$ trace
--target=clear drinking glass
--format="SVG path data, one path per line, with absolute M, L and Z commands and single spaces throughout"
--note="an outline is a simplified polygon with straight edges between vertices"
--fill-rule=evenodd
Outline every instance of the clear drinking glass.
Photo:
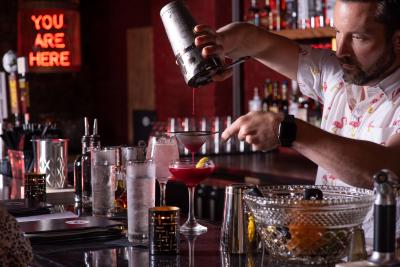
M 144 161 L 131 161 L 126 164 L 126 177 L 127 191 L 128 213 L 128 240 L 133 243 L 133 245 L 148 245 L 148 209 L 155 206 L 155 163 L 151 160 L 146 160 Z
M 199 224 L 196 220 L 194 214 L 194 198 L 195 188 L 198 183 L 210 176 L 213 172 L 215 167 L 214 163 L 210 160 L 205 161 L 201 166 L 196 166 L 196 162 L 192 161 L 188 159 L 186 160 L 184 159 L 182 160 L 175 161 L 170 164 L 169 169 L 173 176 L 172 179 L 180 182 L 185 183 L 188 188 L 189 198 L 189 212 L 187 221 L 180 227 L 180 232 L 187 234 L 199 234 L 203 233 L 207 231 L 206 227 Z
M 111 148 L 103 148 L 93 149 L 91 153 L 91 169 L 92 181 L 91 179 L 92 187 L 92 203 L 93 215 L 112 216 L 114 212 L 114 205 L 117 175 L 119 175 L 119 168 L 118 164 L 119 156 L 119 148 L 113 147 Z
M 169 169 L 169 165 L 171 162 L 179 159 L 179 153 L 177 143 L 175 137 L 166 135 L 162 135 L 158 136 L 154 136 L 150 137 L 146 157 L 153 160 L 156 166 L 155 176 L 159 184 L 160 188 L 160 206 L 166 206 L 165 195 L 166 185 L 168 180 L 171 176 Z

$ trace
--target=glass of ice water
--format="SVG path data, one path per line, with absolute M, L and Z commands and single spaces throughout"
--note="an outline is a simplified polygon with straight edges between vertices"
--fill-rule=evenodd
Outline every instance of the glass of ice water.
M 153 160 L 145 160 L 143 161 L 129 161 L 126 165 L 126 178 L 127 192 L 128 214 L 128 240 L 134 245 L 147 246 L 149 241 L 148 238 L 148 210 L 155 206 L 155 165 Z
M 104 148 L 93 149 L 91 153 L 91 173 L 92 177 L 91 181 L 92 185 L 92 197 L 93 201 L 92 203 L 93 215 L 106 216 L 112 216 L 114 212 L 114 205 L 116 185 L 117 175 L 120 175 L 119 166 L 119 148 L 115 147 L 110 147 Z

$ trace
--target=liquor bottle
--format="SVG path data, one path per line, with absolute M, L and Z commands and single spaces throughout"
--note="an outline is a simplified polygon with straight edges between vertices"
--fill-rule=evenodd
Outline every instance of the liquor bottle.
M 91 177 L 91 151 L 96 148 L 100 148 L 100 135 L 98 135 L 98 128 L 97 119 L 94 119 L 93 130 L 93 134 L 89 138 L 90 142 L 89 148 L 86 153 L 82 155 L 81 166 L 82 174 L 81 172 L 83 190 L 82 188 L 82 196 L 83 206 L 85 209 L 91 207 L 92 201 Z
M 276 14 L 277 4 L 277 0 L 270 0 L 270 5 L 269 20 L 268 22 L 269 26 L 269 30 L 271 30 L 271 31 L 276 29 Z
M 314 15 L 315 21 L 315 28 L 325 27 L 324 14 L 324 10 L 325 0 L 315 0 L 315 11 Z
M 270 111 L 275 113 L 279 113 L 280 109 L 280 99 L 279 90 L 279 86 L 277 81 L 273 82 L 273 97 L 270 109 Z
M 286 1 L 284 0 L 276 0 L 276 30 L 280 30 L 285 29 L 286 25 L 285 14 L 286 16 Z
M 314 1 L 308 1 L 308 24 L 309 22 L 308 28 L 316 28 L 316 20 L 315 20 L 317 12 L 316 7 L 316 0 L 312 0 Z
M 299 88 L 298 90 L 298 85 L 296 80 L 292 80 L 291 83 L 291 88 L 292 88 L 290 100 L 289 107 L 289 114 L 294 115 L 296 118 L 297 116 L 297 115 L 299 107 L 299 97 L 301 94 Z
M 299 103 L 298 112 L 296 117 L 304 121 L 308 122 L 308 118 L 309 106 L 308 98 L 305 96 L 300 96 L 299 99 Z
M 333 27 L 334 23 L 333 16 L 334 7 L 335 3 L 335 0 L 326 0 L 325 2 L 324 9 L 325 25 L 328 26 Z
M 309 28 L 310 25 L 309 20 L 309 1 L 307 0 L 298 0 L 298 28 L 301 29 L 305 29 Z
M 264 85 L 264 97 L 262 101 L 262 111 L 269 111 L 270 109 L 271 104 L 272 100 L 273 93 L 272 90 L 272 83 L 270 79 L 266 79 Z
M 249 14 L 248 18 L 249 22 L 250 22 L 257 26 L 260 26 L 260 11 L 258 7 L 257 6 L 257 0 L 251 0 L 251 7 L 250 7 L 248 12 Z
M 260 14 L 260 20 L 261 26 L 266 27 L 264 28 L 269 29 L 269 15 L 271 11 L 270 2 L 270 0 L 266 0 L 265 3 L 265 4 Z
M 286 0 L 286 12 L 285 16 L 286 22 L 286 29 L 297 29 L 297 0 Z
M 288 90 L 287 81 L 283 81 L 281 87 L 281 97 L 280 108 L 281 112 L 283 112 L 286 116 L 289 112 L 289 102 L 287 98 L 287 94 Z
M 261 100 L 259 96 L 258 88 L 256 87 L 255 86 L 254 91 L 253 99 L 249 101 L 249 111 L 261 111 L 262 109 L 261 104 Z
M 81 203 L 82 201 L 82 158 L 87 152 L 89 148 L 90 144 L 89 127 L 88 118 L 84 116 L 84 135 L 83 135 L 81 140 L 82 148 L 82 154 L 78 155 L 75 160 L 74 163 L 74 186 L 75 198 L 74 198 L 76 203 Z

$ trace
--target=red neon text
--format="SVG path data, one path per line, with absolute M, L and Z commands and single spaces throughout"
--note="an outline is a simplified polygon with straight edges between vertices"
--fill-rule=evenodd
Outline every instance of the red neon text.
M 47 15 L 37 15 L 39 16 L 32 15 L 31 18 L 34 23 L 35 27 L 36 30 L 40 30 L 42 29 L 49 30 L 53 28 L 56 29 L 61 29 L 64 25 L 64 14 L 57 14 L 49 15 L 45 14 Z
M 43 33 L 45 34 L 38 33 L 36 36 L 34 45 L 37 47 L 46 48 L 65 48 L 64 38 L 64 34 L 63 32 L 60 32 L 56 33 Z
M 71 53 L 68 49 L 60 51 L 56 49 L 66 49 L 65 37 L 65 33 L 61 30 L 64 26 L 64 14 L 46 14 L 44 15 L 32 15 L 31 18 L 34 24 L 34 28 L 39 31 L 36 35 L 34 43 L 35 51 L 37 52 L 29 52 L 29 66 L 48 67 L 66 67 L 71 66 Z M 51 32 L 47 31 L 51 30 Z
M 42 52 L 30 52 L 29 55 L 29 65 L 31 66 L 46 67 L 51 67 L 58 66 L 67 67 L 71 65 L 70 58 L 70 52 L 68 51 L 63 51 L 59 52 L 55 51 L 46 51 Z

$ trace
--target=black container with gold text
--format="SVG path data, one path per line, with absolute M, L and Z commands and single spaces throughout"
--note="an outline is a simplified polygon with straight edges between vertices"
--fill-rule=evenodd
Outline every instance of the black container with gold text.
M 179 246 L 180 242 L 179 237 L 179 208 L 170 206 L 163 206 L 159 207 L 149 208 L 149 236 L 150 242 L 149 247 L 150 255 L 174 255 L 179 254 Z

